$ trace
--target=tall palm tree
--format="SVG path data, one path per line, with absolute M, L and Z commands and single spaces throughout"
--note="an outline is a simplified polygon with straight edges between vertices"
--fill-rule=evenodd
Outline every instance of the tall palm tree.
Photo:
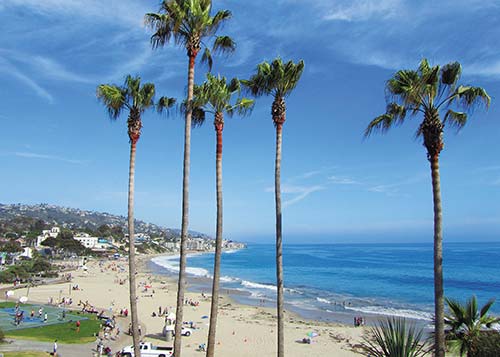
M 275 185 L 276 225 L 276 263 L 277 285 L 278 347 L 278 357 L 284 357 L 284 318 L 283 271 L 282 248 L 282 221 L 280 180 L 282 140 L 282 128 L 286 118 L 286 108 L 285 99 L 293 90 L 296 86 L 302 74 L 304 67 L 304 62 L 301 60 L 296 64 L 292 61 L 285 63 L 278 57 L 272 63 L 264 62 L 260 63 L 257 67 L 256 73 L 248 80 L 242 82 L 254 96 L 271 95 L 274 97 L 271 114 L 276 130 Z
M 444 305 L 442 259 L 442 212 L 440 187 L 439 156 L 444 146 L 443 134 L 445 125 L 460 129 L 466 124 L 468 116 L 467 112 L 477 105 L 483 103 L 488 107 L 490 103 L 490 97 L 483 88 L 457 84 L 461 75 L 461 65 L 457 62 L 449 63 L 442 67 L 438 66 L 431 67 L 426 59 L 422 59 L 418 70 L 400 70 L 392 78 L 387 81 L 386 90 L 388 102 L 386 112 L 372 120 L 365 131 L 365 136 L 369 136 L 374 130 L 386 131 L 393 126 L 403 123 L 407 115 L 415 116 L 422 113 L 423 119 L 417 131 L 417 137 L 423 137 L 423 144 L 427 151 L 427 157 L 430 162 L 432 178 L 434 213 L 434 281 L 435 303 L 435 352 L 438 357 L 444 356 L 445 351 L 444 328 Z M 458 108 L 459 111 L 453 110 L 452 107 Z M 443 120 L 440 114 L 444 114 Z
M 245 115 L 253 108 L 254 100 L 244 98 L 240 96 L 241 89 L 239 79 L 233 78 L 228 84 L 225 77 L 216 77 L 208 73 L 207 79 L 202 85 L 194 87 L 193 111 L 193 123 L 200 126 L 205 120 L 205 114 L 210 113 L 214 114 L 214 125 L 216 133 L 216 198 L 217 202 L 216 247 L 215 252 L 211 307 L 208 341 L 207 357 L 213 357 L 215 349 L 215 341 L 218 312 L 219 289 L 220 277 L 220 266 L 222 250 L 223 228 L 223 208 L 222 185 L 222 135 L 224 124 L 224 113 L 230 116 L 234 114 Z M 235 93 L 238 97 L 233 103 L 230 102 Z
M 129 273 L 130 303 L 132 327 L 132 332 L 135 356 L 140 356 L 139 344 L 138 317 L 137 309 L 135 273 L 136 269 L 135 258 L 134 215 L 134 194 L 135 164 L 136 146 L 141 134 L 142 123 L 141 119 L 141 115 L 147 109 L 155 106 L 154 100 L 155 92 L 155 86 L 151 83 L 146 83 L 141 86 L 141 78 L 128 75 L 123 86 L 119 86 L 111 84 L 102 84 L 97 87 L 97 97 L 105 106 L 111 119 L 115 121 L 126 108 L 129 112 L 128 121 L 128 134 L 130 142 L 129 176 L 128 195 L 128 220 L 129 242 Z M 171 107 L 175 102 L 175 98 L 161 97 L 156 106 L 159 112 Z
M 145 22 L 155 31 L 151 38 L 153 48 L 161 47 L 168 43 L 173 36 L 175 43 L 182 45 L 186 48 L 189 59 L 188 70 L 188 76 L 187 105 L 185 113 L 184 148 L 183 177 L 183 192 L 180 257 L 175 330 L 174 355 L 181 356 L 181 335 L 183 316 L 183 306 L 185 289 L 186 251 L 187 247 L 189 210 L 189 184 L 192 105 L 196 57 L 204 44 L 202 40 L 215 38 L 213 42 L 212 50 L 216 52 L 231 52 L 235 50 L 235 44 L 229 36 L 214 36 L 222 24 L 231 17 L 231 12 L 227 10 L 220 10 L 213 16 L 211 15 L 212 5 L 212 0 L 164 0 L 161 5 L 159 13 L 146 13 Z M 210 69 L 212 65 L 211 50 L 206 46 L 201 60 L 207 62 Z
M 479 311 L 476 297 L 472 296 L 463 306 L 458 300 L 447 298 L 445 300 L 449 308 L 449 314 L 445 315 L 444 322 L 450 329 L 446 338 L 451 348 L 459 351 L 461 356 L 465 353 L 467 357 L 470 357 L 474 355 L 475 344 L 481 332 L 484 327 L 490 328 L 495 323 L 499 322 L 500 318 L 486 315 L 496 299 L 490 299 Z
M 204 39 L 208 40 L 214 38 L 212 52 L 231 52 L 235 50 L 235 44 L 229 36 L 221 36 L 215 37 L 216 32 L 225 21 L 231 18 L 231 12 L 227 10 L 220 10 L 212 17 L 212 0 L 164 0 L 161 5 L 159 13 L 146 13 L 145 22 L 153 29 L 154 33 L 151 38 L 153 48 L 161 47 L 168 43 L 173 36 L 175 43 L 185 47 L 189 58 L 188 73 L 187 107 L 185 113 L 184 148 L 183 177 L 183 192 L 180 257 L 175 330 L 174 355 L 181 356 L 181 333 L 183 317 L 183 306 L 185 289 L 186 249 L 188 235 L 190 150 L 192 111 L 192 104 L 196 58 L 203 45 L 205 49 L 201 60 L 207 62 L 211 69 L 212 63 L 211 50 L 203 43 Z

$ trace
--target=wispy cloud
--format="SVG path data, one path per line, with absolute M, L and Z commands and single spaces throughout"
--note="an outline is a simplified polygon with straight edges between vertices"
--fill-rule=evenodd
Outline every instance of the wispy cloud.
M 388 196 L 407 196 L 409 195 L 401 191 L 402 187 L 418 183 L 423 181 L 428 176 L 425 174 L 418 174 L 394 183 L 387 184 L 371 185 L 366 189 L 370 192 L 382 193 Z
M 122 0 L 109 0 L 105 1 L 97 0 L 42 0 L 3 0 L 3 9 L 8 9 L 11 7 L 21 7 L 29 9 L 43 15 L 52 15 L 57 14 L 61 16 L 71 16 L 79 18 L 83 17 L 98 20 L 112 19 L 114 21 L 119 21 L 125 24 L 138 26 L 142 26 L 144 13 L 148 11 L 154 11 L 158 9 L 150 9 L 140 1 Z
M 349 177 L 341 176 L 331 176 L 329 177 L 328 178 L 329 182 L 333 184 L 344 185 L 358 185 L 361 183 Z
M 51 160 L 64 162 L 72 164 L 83 164 L 87 161 L 80 160 L 70 159 L 58 156 L 42 154 L 35 153 L 29 152 L 15 152 L 10 155 L 12 155 L 18 157 L 33 159 Z
M 298 186 L 282 185 L 282 194 L 291 194 L 296 196 L 290 199 L 288 199 L 283 202 L 283 206 L 286 207 L 290 206 L 303 200 L 311 194 L 315 192 L 320 191 L 325 189 L 325 187 L 320 185 L 306 186 Z
M 21 71 L 9 62 L 7 60 L 0 58 L 0 73 L 4 73 L 4 74 L 15 78 L 30 88 L 40 97 L 46 100 L 50 103 L 53 103 L 54 99 L 52 95 L 32 78 Z
M 344 1 L 336 2 L 336 6 L 324 16 L 325 20 L 357 21 L 363 21 L 373 18 L 371 17 L 384 18 L 394 17 L 401 8 L 401 0 L 352 0 L 350 1 Z

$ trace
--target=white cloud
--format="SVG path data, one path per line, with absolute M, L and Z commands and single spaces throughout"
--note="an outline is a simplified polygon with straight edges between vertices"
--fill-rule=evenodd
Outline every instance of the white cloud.
M 5 73 L 3 74 L 9 75 L 17 79 L 30 88 L 34 91 L 37 95 L 46 100 L 50 103 L 53 103 L 54 99 L 52 95 L 44 88 L 40 85 L 33 79 L 19 70 L 8 61 L 0 57 L 0 73 Z
M 9 7 L 21 7 L 30 9 L 44 15 L 52 15 L 57 14 L 62 16 L 83 17 L 101 21 L 106 20 L 117 21 L 122 23 L 139 27 L 143 26 L 143 17 L 146 12 L 156 11 L 156 8 L 149 8 L 139 1 L 123 0 L 108 0 L 104 1 L 98 0 L 3 0 L 3 8 L 8 10 Z
M 364 21 L 375 17 L 380 20 L 381 19 L 392 17 L 396 15 L 400 11 L 402 6 L 401 1 L 397 0 L 356 0 L 352 1 L 342 1 L 326 14 L 323 19 L 327 20 L 348 21 L 348 22 L 355 21 Z
M 348 185 L 360 184 L 361 183 L 348 177 L 335 176 L 331 176 L 329 177 L 328 178 L 329 182 L 333 184 Z

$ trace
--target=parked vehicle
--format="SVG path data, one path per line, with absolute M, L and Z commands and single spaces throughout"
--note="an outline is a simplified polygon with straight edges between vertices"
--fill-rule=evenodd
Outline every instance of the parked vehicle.
M 149 342 L 145 342 L 140 344 L 141 357 L 169 357 L 173 356 L 173 347 L 161 346 L 155 346 Z M 121 356 L 126 357 L 135 357 L 134 352 L 133 345 L 122 348 Z

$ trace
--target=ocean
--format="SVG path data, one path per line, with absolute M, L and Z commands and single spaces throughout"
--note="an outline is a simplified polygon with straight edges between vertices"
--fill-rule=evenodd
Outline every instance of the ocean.
M 423 325 L 430 325 L 433 313 L 433 244 L 417 244 L 340 244 L 284 245 L 285 296 L 286 308 L 306 318 L 340 322 L 352 322 L 352 316 L 368 316 L 372 321 L 382 314 L 405 317 L 416 321 Z M 445 296 L 464 301 L 475 294 L 481 307 L 488 299 L 500 297 L 500 242 L 490 243 L 444 243 L 444 268 Z M 247 249 L 225 252 L 222 257 L 221 287 L 239 302 L 254 305 L 275 306 L 275 245 L 259 244 L 249 244 Z M 188 273 L 191 277 L 189 289 L 210 293 L 210 272 L 213 268 L 213 253 L 188 255 Z M 151 265 L 158 273 L 175 274 L 178 270 L 178 256 L 161 256 L 153 259 Z M 489 311 L 495 315 L 500 315 L 500 300 Z

